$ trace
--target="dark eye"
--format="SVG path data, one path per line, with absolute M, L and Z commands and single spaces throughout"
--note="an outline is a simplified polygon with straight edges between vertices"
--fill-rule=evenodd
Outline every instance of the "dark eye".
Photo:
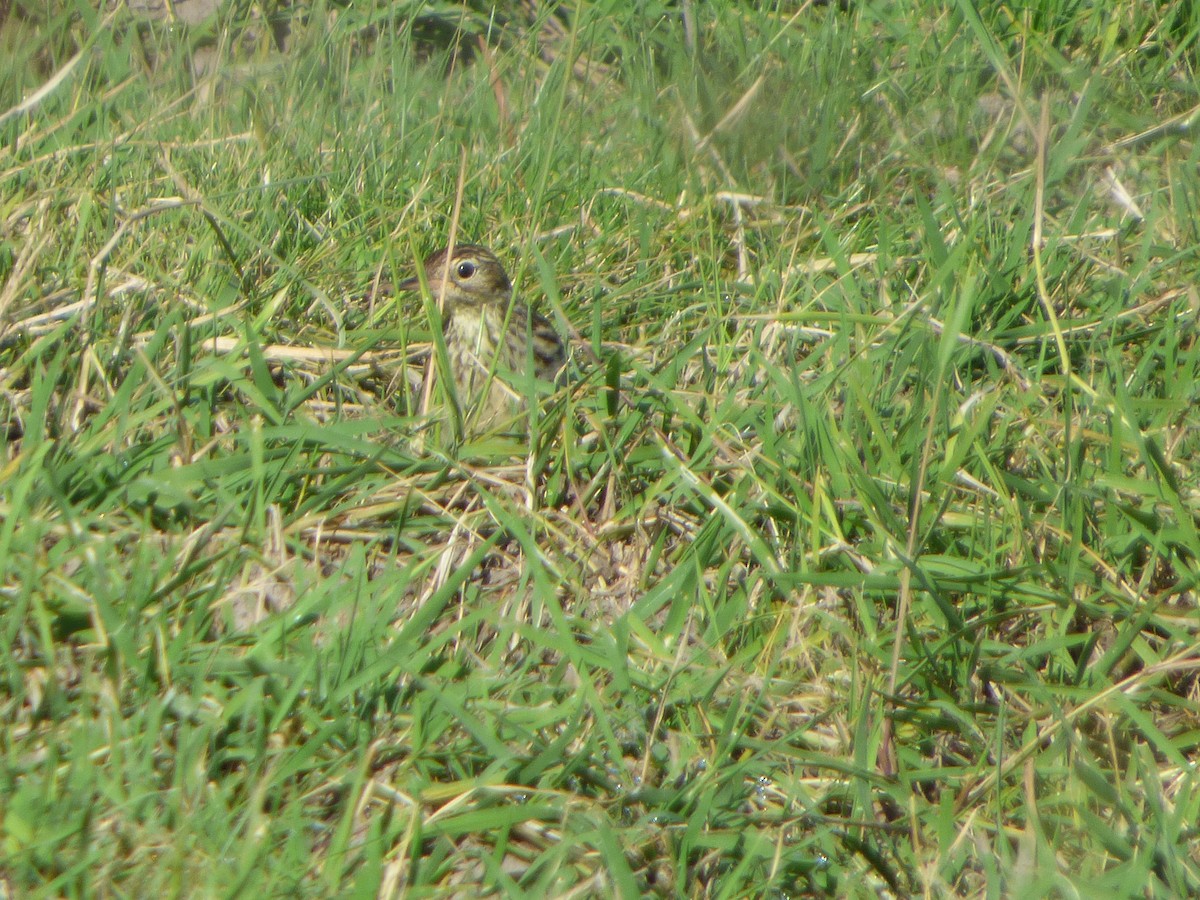
M 476 266 L 474 263 L 465 261 L 458 264 L 456 271 L 459 277 L 464 279 L 468 279 L 474 275 L 476 271 Z

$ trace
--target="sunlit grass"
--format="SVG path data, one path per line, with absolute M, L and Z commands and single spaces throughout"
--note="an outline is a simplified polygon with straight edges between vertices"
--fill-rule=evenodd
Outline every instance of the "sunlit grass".
M 208 30 L 19 8 L 0 30 L 11 47 L 0 130 L 0 407 L 7 436 L 0 472 L 0 630 L 4 643 L 3 878 L 12 895 L 703 894 L 1193 895 L 1200 887 L 1196 843 L 1196 372 L 1196 18 L 1183 8 L 1103 10 L 1046 2 L 1015 17 L 1008 8 L 685 4 L 632 13 L 625 4 L 589 4 L 567 16 L 489 16 L 482 6 L 383 4 L 296 8 L 283 50 L 250 4 L 233 3 Z M 455 441 L 420 411 L 420 387 L 434 327 L 419 298 L 387 290 L 447 237 L 458 204 L 457 237 L 495 248 L 522 293 L 571 338 L 572 377 L 517 433 Z M 211 74 L 193 78 L 195 47 Z

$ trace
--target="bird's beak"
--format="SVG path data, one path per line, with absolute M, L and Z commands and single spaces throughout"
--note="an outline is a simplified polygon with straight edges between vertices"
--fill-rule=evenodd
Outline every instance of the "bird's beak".
M 414 276 L 402 282 L 398 285 L 398 290 L 405 291 L 417 291 L 420 287 L 420 282 L 419 278 Z

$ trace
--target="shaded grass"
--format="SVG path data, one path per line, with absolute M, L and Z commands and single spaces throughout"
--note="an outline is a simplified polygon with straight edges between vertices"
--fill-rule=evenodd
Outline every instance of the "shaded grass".
M 100 34 L 68 12 L 36 24 L 58 67 L 89 39 L 81 66 L 35 109 L 0 123 L 6 191 L 0 240 L 0 395 L 8 440 L 0 474 L 6 879 L 16 893 L 663 893 L 1193 894 L 1195 704 L 1195 146 L 1189 135 L 1196 26 L 1185 11 L 1098 11 L 1047 2 L 1014 18 L 1005 9 L 701 9 L 691 38 L 673 6 L 654 19 L 597 3 L 571 17 L 489 24 L 470 9 L 457 50 L 440 53 L 438 24 L 369 6 L 311 8 L 281 55 L 236 29 L 239 5 L 217 36 L 217 74 L 193 91 L 183 35 L 145 25 L 157 65 L 133 57 L 129 19 Z M 518 437 L 439 441 L 414 409 L 430 324 L 417 299 L 375 290 L 445 239 L 465 158 L 460 234 L 496 247 L 522 291 L 572 332 L 576 374 Z M 296 348 L 345 350 L 313 360 Z

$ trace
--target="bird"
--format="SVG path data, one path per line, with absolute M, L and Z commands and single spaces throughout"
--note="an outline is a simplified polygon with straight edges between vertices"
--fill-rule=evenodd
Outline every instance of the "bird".
M 427 287 L 434 300 L 440 298 L 443 312 L 443 339 L 454 384 L 455 398 L 464 423 L 469 424 L 471 433 L 488 431 L 513 420 L 526 407 L 527 383 L 520 377 L 531 369 L 537 380 L 556 383 L 567 365 L 566 344 L 549 320 L 513 297 L 513 286 L 500 260 L 491 250 L 477 244 L 458 244 L 440 249 L 426 257 L 422 264 Z M 420 290 L 420 277 L 412 277 L 398 285 L 401 290 Z

